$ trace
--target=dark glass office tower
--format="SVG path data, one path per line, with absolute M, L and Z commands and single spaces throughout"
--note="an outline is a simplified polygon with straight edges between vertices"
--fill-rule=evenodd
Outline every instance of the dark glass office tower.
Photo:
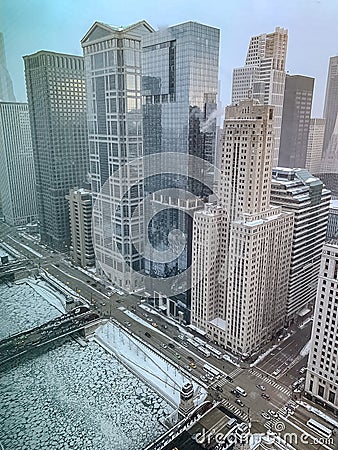
M 38 212 L 42 242 L 63 252 L 68 247 L 70 240 L 70 229 L 68 203 L 65 197 L 74 186 L 80 187 L 85 183 L 88 170 L 89 159 L 86 114 L 86 100 L 84 70 L 84 61 L 82 57 L 45 51 L 41 51 L 24 57 L 26 84 L 31 128 L 34 164 L 35 168 Z
M 314 84 L 314 78 L 298 75 L 286 75 L 282 119 L 280 144 L 278 165 L 282 167 L 297 168 L 305 168 L 306 164 L 306 158 L 310 124 Z
M 203 204 L 202 200 L 209 196 L 213 178 L 213 171 L 205 171 L 203 166 L 191 159 L 183 168 L 180 154 L 195 156 L 213 164 L 215 156 L 216 124 L 216 100 L 218 85 L 219 48 L 220 30 L 194 22 L 187 22 L 149 34 L 142 39 L 142 84 L 143 106 L 143 150 L 145 158 L 144 171 L 145 180 L 144 187 L 146 200 L 145 205 L 146 217 L 152 219 L 147 224 L 147 235 L 154 251 L 145 262 L 145 270 L 149 277 L 146 289 L 154 300 L 154 304 L 172 315 L 176 315 L 180 310 L 189 321 L 190 298 L 188 272 L 186 280 L 176 278 L 178 274 L 185 272 L 191 262 L 192 216 Z M 173 277 L 173 283 L 170 290 L 162 291 L 161 279 Z M 176 257 L 159 259 L 151 256 L 158 252 L 166 253 L 172 250 Z M 150 154 L 150 163 L 146 160 Z

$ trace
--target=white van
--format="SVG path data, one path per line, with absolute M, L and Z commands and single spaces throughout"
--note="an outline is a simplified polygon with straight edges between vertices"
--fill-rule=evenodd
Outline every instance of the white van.
M 242 388 L 238 386 L 235 389 L 235 391 L 239 393 L 241 396 L 246 397 L 247 395 L 246 391 Z
M 237 423 L 237 422 L 235 418 L 232 418 L 227 422 L 226 427 L 230 429 L 231 428 L 233 428 L 231 427 Z

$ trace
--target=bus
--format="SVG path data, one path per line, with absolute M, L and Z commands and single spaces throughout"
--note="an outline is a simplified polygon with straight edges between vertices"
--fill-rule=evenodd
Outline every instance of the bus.
M 195 341 L 192 339 L 188 338 L 187 341 L 187 342 L 193 346 L 193 347 L 198 348 L 200 344 Z
M 207 364 L 206 363 L 203 367 L 204 370 L 209 373 L 213 375 L 214 376 L 216 377 L 214 378 L 219 378 L 221 375 L 221 373 L 213 367 Z
M 330 438 L 332 435 L 332 430 L 313 419 L 309 419 L 306 424 L 309 428 L 313 430 L 322 436 L 326 438 Z
M 201 346 L 200 345 L 197 349 L 206 357 L 210 357 L 210 351 Z
M 221 359 L 222 358 L 223 354 L 222 352 L 216 349 L 210 345 L 209 344 L 205 344 L 205 348 L 206 348 L 215 356 L 219 359 Z
M 205 342 L 201 339 L 197 337 L 194 337 L 194 339 L 199 345 L 203 347 L 205 346 Z

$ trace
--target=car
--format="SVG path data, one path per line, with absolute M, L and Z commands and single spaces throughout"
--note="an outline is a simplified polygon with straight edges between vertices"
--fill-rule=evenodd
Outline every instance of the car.
M 240 395 L 234 388 L 233 390 L 229 391 L 238 398 L 240 397 Z
M 205 382 L 208 381 L 206 377 L 203 375 L 202 376 L 201 374 L 200 379 Z
M 181 334 L 177 336 L 179 338 L 177 339 L 184 340 L 184 336 Z
M 257 388 L 263 391 L 265 391 L 265 386 L 264 386 L 260 384 L 256 385 Z
M 211 374 L 209 373 L 206 375 L 209 380 L 212 381 L 214 380 L 214 376 Z
M 263 392 L 264 393 L 261 393 L 262 398 L 267 399 L 265 400 L 270 400 L 270 396 L 267 394 Z
M 153 322 L 152 324 L 154 327 L 158 327 L 157 323 Z
M 145 332 L 145 336 L 149 338 L 151 338 L 151 334 L 149 332 Z
M 184 368 L 189 371 L 193 370 L 192 369 L 190 365 L 185 365 Z
M 263 411 L 262 413 L 261 411 L 261 415 L 264 419 L 269 420 L 271 419 L 271 416 L 267 413 Z
M 163 343 L 162 346 L 165 350 L 166 349 L 168 348 L 168 345 Z
M 306 371 L 306 367 L 302 367 L 299 371 L 300 374 L 304 374 Z
M 190 364 L 189 364 L 191 368 L 196 369 L 197 367 L 195 363 L 194 362 L 190 362 Z
M 128 322 L 125 324 L 129 327 L 131 327 L 131 323 L 129 322 Z
M 175 347 L 175 345 L 171 343 L 168 343 L 168 347 L 172 349 L 176 348 Z
M 147 319 L 148 322 L 153 322 L 153 319 L 149 317 Z
M 220 391 L 218 392 L 223 392 L 223 388 L 217 385 L 216 388 L 216 390 Z
M 276 419 L 280 417 L 279 416 L 277 412 L 271 409 L 270 410 L 269 408 L 268 413 L 271 417 Z
M 226 379 L 227 381 L 231 383 L 233 382 L 233 378 L 228 375 L 227 374 Z
M 185 341 L 183 341 L 182 344 L 184 347 L 188 347 L 188 343 Z
M 281 368 L 280 370 L 279 368 L 275 370 L 272 374 L 272 376 L 278 376 L 281 372 Z
M 235 404 L 236 403 L 242 407 L 244 407 L 245 406 L 243 402 L 238 398 L 235 400 Z
M 174 355 L 178 358 L 176 359 L 181 359 L 181 356 L 177 353 Z

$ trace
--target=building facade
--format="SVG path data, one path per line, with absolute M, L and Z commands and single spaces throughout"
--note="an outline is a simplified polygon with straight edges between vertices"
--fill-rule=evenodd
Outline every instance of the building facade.
M 314 78 L 298 75 L 286 75 L 281 130 L 281 134 L 278 164 L 280 167 L 301 168 L 305 168 L 306 164 L 307 151 L 310 123 L 314 84 Z
M 315 310 L 312 332 L 310 353 L 308 361 L 305 390 L 308 397 L 322 404 L 328 409 L 338 415 L 338 359 L 337 354 L 338 350 L 337 346 L 338 338 L 337 316 L 338 308 L 338 248 L 337 241 L 334 243 L 326 243 L 323 247 L 320 269 Z
M 210 169 L 215 162 L 216 142 L 216 117 L 217 103 L 220 30 L 197 22 L 186 22 L 146 35 L 142 41 L 142 80 L 144 155 L 150 162 L 145 159 L 144 173 L 145 179 L 145 193 L 149 200 L 145 209 L 150 247 L 149 258 L 145 258 L 145 270 L 148 277 L 146 289 L 152 296 L 165 298 L 168 313 L 175 315 L 180 311 L 188 322 L 190 314 L 190 276 L 187 271 L 187 280 L 181 275 L 179 284 L 176 277 L 191 267 L 192 216 L 195 211 L 203 207 L 203 202 L 199 200 L 210 195 L 214 175 L 213 171 L 203 171 L 203 164 L 197 160 L 208 162 Z M 185 242 L 180 251 L 176 251 L 174 242 L 170 238 L 172 230 L 178 230 Z M 162 262 L 154 256 L 157 252 L 173 251 L 173 257 Z M 162 277 L 173 280 L 172 285 L 163 293 L 160 280 Z M 180 154 L 191 158 L 182 160 Z M 161 191 L 163 202 L 159 201 Z
M 37 211 L 35 187 L 35 176 L 28 108 L 27 103 L 22 103 L 0 102 L 0 189 L 2 200 L 3 215 L 6 222 L 11 225 L 25 225 L 30 222 L 35 222 L 37 219 Z
M 319 118 L 311 118 L 310 122 L 308 140 L 307 146 L 306 161 L 305 168 L 311 173 L 316 174 L 320 173 L 324 138 L 325 126 L 325 119 Z
M 338 56 L 330 57 L 328 72 L 323 117 L 326 119 L 321 167 L 319 176 L 331 191 L 334 198 L 338 198 L 338 115 Z
M 97 266 L 115 285 L 130 292 L 143 286 L 138 274 L 143 270 L 143 248 L 144 242 L 143 219 L 143 163 L 141 158 L 143 154 L 141 77 L 142 73 L 142 37 L 154 31 L 148 23 L 143 21 L 127 27 L 113 27 L 96 21 L 81 41 L 85 58 L 87 87 L 91 185 L 93 194 L 93 237 Z
M 282 208 L 283 210 L 294 214 L 294 221 L 288 293 L 287 297 L 286 320 L 288 324 L 299 318 L 298 314 L 302 314 L 308 311 L 309 306 L 313 306 L 315 300 L 322 247 L 325 241 L 330 200 L 330 193 L 320 180 L 304 169 L 274 168 L 272 172 L 271 203 Z
M 193 263 L 192 310 L 192 324 L 207 333 L 212 340 L 236 354 L 246 358 L 251 355 L 274 337 L 284 327 L 292 238 L 293 214 L 282 211 L 281 207 L 270 205 L 272 157 L 274 149 L 273 122 L 273 107 L 259 104 L 257 100 L 248 100 L 226 108 L 222 142 L 222 155 L 220 181 L 218 190 L 219 205 L 224 211 L 222 219 L 217 216 L 223 212 L 214 211 L 215 218 L 212 218 L 208 209 L 195 215 L 193 240 L 194 244 Z M 203 274 L 199 260 L 205 256 L 205 252 L 210 245 L 215 257 L 215 243 L 212 247 L 205 239 L 212 239 L 214 243 L 217 235 L 220 236 L 219 255 L 216 259 L 215 269 Z M 217 264 L 221 265 L 219 273 L 215 273 Z M 208 321 L 202 318 L 209 311 Z M 214 291 L 218 296 L 210 295 Z
M 83 267 L 89 267 L 95 265 L 95 259 L 92 238 L 92 198 L 91 191 L 82 188 L 78 189 L 70 189 L 70 193 L 66 197 L 69 203 L 70 228 L 71 230 L 71 254 L 75 263 Z
M 286 29 L 276 27 L 275 31 L 271 33 L 258 35 L 251 38 L 244 67 L 233 69 L 232 96 L 232 103 L 235 104 L 244 99 L 251 98 L 257 99 L 263 104 L 272 105 L 275 107 L 274 118 L 274 130 L 275 140 L 274 144 L 273 165 L 277 165 L 280 141 L 285 79 L 285 69 L 287 49 L 288 33 Z
M 328 217 L 327 231 L 326 238 L 328 240 L 333 239 L 337 239 L 338 237 L 338 200 L 331 200 L 330 205 Z
M 33 152 L 36 176 L 36 187 L 41 239 L 43 243 L 61 251 L 66 251 L 70 243 L 69 213 L 68 206 L 65 196 L 69 193 L 69 189 L 75 186 L 82 186 L 86 181 L 88 170 L 88 143 L 86 117 L 86 98 L 84 72 L 84 62 L 82 57 L 44 51 L 39 52 L 24 57 L 26 83 L 32 138 Z
M 3 35 L 4 34 L 0 33 L 0 102 L 15 102 L 16 100 L 13 89 L 13 84 L 9 73 L 7 69 L 7 65 L 5 49 Z

